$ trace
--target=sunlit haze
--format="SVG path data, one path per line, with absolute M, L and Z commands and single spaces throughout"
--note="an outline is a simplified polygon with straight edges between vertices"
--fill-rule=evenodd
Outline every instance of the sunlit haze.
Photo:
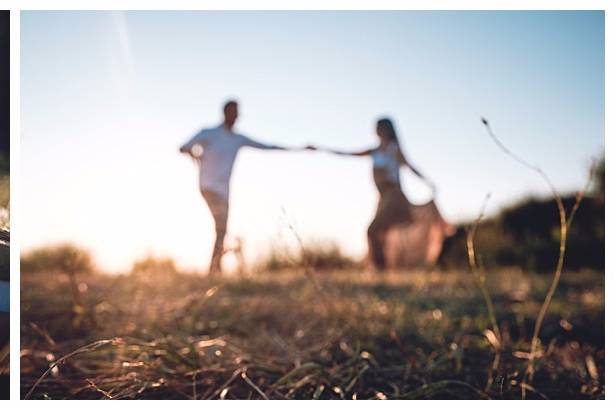
M 181 267 L 202 270 L 207 266 L 214 237 L 213 221 L 199 192 L 197 167 L 177 149 L 202 128 L 219 125 L 223 101 L 233 97 L 241 103 L 237 131 L 263 142 L 293 147 L 311 144 L 347 150 L 376 146 L 375 121 L 385 114 L 394 120 L 405 155 L 438 186 L 436 201 L 446 219 L 456 223 L 476 216 L 487 192 L 492 194 L 487 211 L 491 213 L 530 194 L 545 195 L 549 192 L 543 181 L 502 153 L 489 138 L 479 118 L 486 116 L 500 139 L 521 156 L 543 168 L 559 191 L 572 191 L 584 185 L 591 158 L 601 156 L 604 148 L 604 14 L 600 12 L 37 12 L 21 13 L 21 111 L 22 123 L 19 227 L 22 250 L 68 240 L 91 250 L 100 268 L 110 271 L 128 270 L 135 260 L 149 254 L 172 256 Z M 360 257 L 366 250 L 365 232 L 375 210 L 377 198 L 368 158 L 337 157 L 327 153 L 266 151 L 243 148 L 235 164 L 230 197 L 229 243 L 241 236 L 250 262 L 275 245 L 293 247 L 297 244 L 289 225 L 306 241 L 327 240 L 338 242 L 346 253 Z M 430 199 L 430 190 L 407 170 L 402 171 L 402 185 L 411 202 L 422 203 Z

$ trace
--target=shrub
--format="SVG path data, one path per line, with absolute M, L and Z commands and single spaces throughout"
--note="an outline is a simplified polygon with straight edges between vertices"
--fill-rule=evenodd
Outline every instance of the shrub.
M 135 262 L 131 270 L 131 274 L 142 274 L 151 276 L 154 275 L 160 275 L 177 274 L 178 272 L 174 260 L 171 258 L 165 257 L 159 258 L 152 256 L 148 256 Z
M 559 246 L 559 222 L 557 206 L 551 197 L 541 198 L 530 197 L 503 209 L 499 214 L 484 221 L 478 230 L 476 238 L 478 255 L 487 267 L 514 266 L 530 271 L 547 272 L 553 269 L 558 256 Z M 566 268 L 575 270 L 586 268 L 603 270 L 605 261 L 605 207 L 597 192 L 594 198 L 589 197 L 584 199 L 575 217 L 575 222 L 570 228 L 566 260 Z M 459 229 L 457 234 L 446 241 L 439 262 L 440 266 L 450 268 L 467 266 L 467 255 L 465 251 L 465 229 Z M 561 197 L 566 209 L 570 209 L 576 200 L 574 194 Z
M 269 254 L 261 262 L 257 264 L 257 271 L 265 271 L 267 272 L 294 269 L 298 267 L 309 267 L 317 270 L 328 269 L 338 270 L 352 268 L 357 266 L 357 261 L 348 256 L 343 253 L 338 245 L 332 242 L 312 241 L 297 252 L 292 252 L 288 250 L 277 247 L 273 247 Z
M 59 245 L 49 246 L 38 248 L 28 252 L 21 257 L 21 272 L 26 273 L 44 273 L 59 272 L 68 274 L 85 273 L 93 273 L 94 267 L 90 253 L 88 251 L 71 244 L 61 244 Z

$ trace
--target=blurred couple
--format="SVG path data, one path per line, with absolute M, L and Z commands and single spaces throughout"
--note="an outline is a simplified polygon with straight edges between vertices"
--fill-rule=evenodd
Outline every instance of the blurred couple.
M 200 191 L 210 210 L 215 223 L 216 236 L 210 264 L 210 275 L 215 275 L 221 272 L 221 263 L 229 213 L 229 185 L 234 162 L 240 148 L 247 147 L 270 150 L 320 150 L 340 155 L 363 157 L 371 157 L 373 164 L 373 178 L 379 194 L 379 199 L 376 215 L 369 226 L 367 234 L 370 261 L 377 270 L 384 270 L 387 266 L 384 245 L 387 232 L 396 226 L 403 226 L 411 223 L 420 212 L 411 212 L 412 206 L 402 191 L 400 181 L 400 169 L 405 166 L 427 184 L 435 196 L 435 185 L 406 160 L 401 150 L 392 121 L 387 118 L 379 119 L 376 125 L 376 132 L 379 142 L 374 148 L 353 152 L 343 152 L 309 145 L 299 148 L 290 148 L 258 142 L 233 130 L 239 114 L 238 102 L 232 100 L 223 105 L 223 122 L 219 126 L 202 130 L 180 147 L 180 152 L 189 155 L 197 161 L 200 169 Z M 431 208 L 439 215 L 431 200 Z M 424 235 L 429 235 L 427 230 Z

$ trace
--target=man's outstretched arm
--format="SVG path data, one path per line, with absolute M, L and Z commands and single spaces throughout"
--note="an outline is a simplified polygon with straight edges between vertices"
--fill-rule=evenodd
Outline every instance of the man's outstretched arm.
M 193 144 L 190 144 L 190 141 L 180 147 L 179 151 L 181 152 L 179 153 L 189 153 L 191 148 Z
M 241 136 L 243 140 L 242 145 L 259 149 L 272 150 L 294 150 L 297 148 L 293 148 L 283 147 L 278 145 L 272 144 L 267 144 L 256 141 L 250 138 L 243 135 L 241 135 Z
M 197 134 L 179 148 L 180 153 L 188 154 L 194 156 L 192 150 L 195 145 L 201 145 L 203 148 L 206 144 L 206 136 L 204 130 Z

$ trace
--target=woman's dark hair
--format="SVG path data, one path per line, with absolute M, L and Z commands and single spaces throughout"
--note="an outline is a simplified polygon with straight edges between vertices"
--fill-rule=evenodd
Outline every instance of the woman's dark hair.
M 394 126 L 392 122 L 389 118 L 382 118 L 377 121 L 377 127 L 382 127 L 386 136 L 391 141 L 398 143 L 398 140 L 396 132 Z

